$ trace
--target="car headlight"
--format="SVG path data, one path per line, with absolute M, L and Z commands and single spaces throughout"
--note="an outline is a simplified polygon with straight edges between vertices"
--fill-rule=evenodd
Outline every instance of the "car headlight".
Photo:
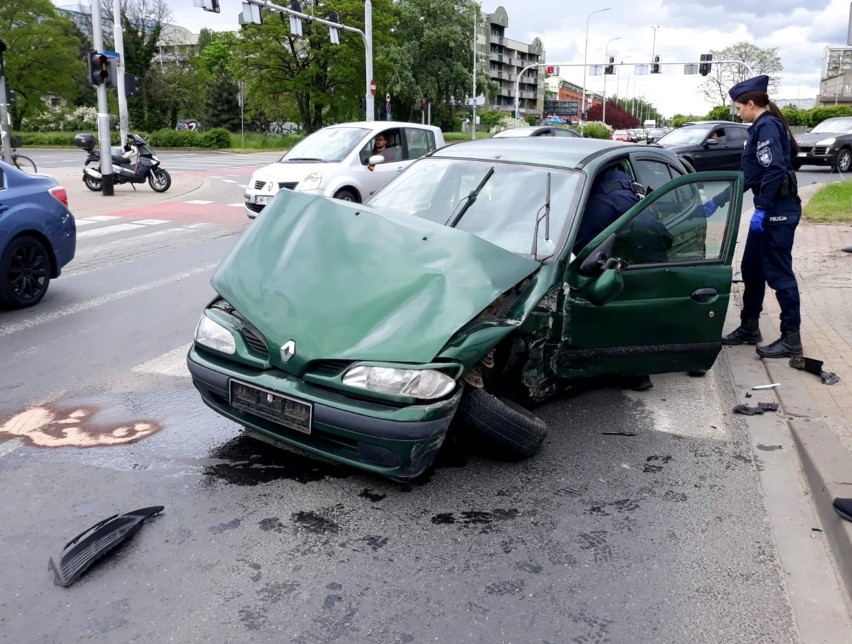
M 343 377 L 343 383 L 347 385 L 381 393 L 408 396 L 421 399 L 429 399 L 440 398 L 451 392 L 455 387 L 455 381 L 445 374 L 438 371 L 429 369 L 421 370 L 363 366 L 358 366 L 349 370 Z
M 300 191 L 313 190 L 319 187 L 322 179 L 322 173 L 318 171 L 315 171 L 303 178 L 298 184 L 296 189 Z
M 831 138 L 824 139 L 816 143 L 816 146 L 830 146 L 834 144 L 837 138 L 833 137 L 829 137 Z
M 233 336 L 225 327 L 213 320 L 203 313 L 195 330 L 195 341 L 202 345 L 226 354 L 234 354 L 236 350 L 236 344 Z

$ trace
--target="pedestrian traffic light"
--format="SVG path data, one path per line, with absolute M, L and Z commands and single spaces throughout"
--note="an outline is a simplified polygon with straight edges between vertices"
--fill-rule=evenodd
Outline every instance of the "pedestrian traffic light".
M 614 57 L 610 56 L 609 59 L 609 64 L 605 67 L 604 72 L 605 74 L 610 75 L 614 74 Z
M 336 27 L 329 27 L 329 36 L 331 44 L 340 44 L 339 35 L 339 29 Z M 332 12 L 327 15 L 327 21 L 335 23 L 339 23 L 339 18 L 337 12 Z
M 125 74 L 125 96 L 130 97 L 139 95 L 141 93 L 139 81 L 139 77 L 135 75 L 129 74 Z
M 650 73 L 655 74 L 661 73 L 660 72 L 660 67 L 659 63 L 660 57 L 655 55 L 654 59 L 653 64 L 652 62 Z
M 6 86 L 6 105 L 12 105 L 16 104 L 16 95 L 14 91 Z
M 96 86 L 100 85 L 104 85 L 108 88 L 115 87 L 117 71 L 117 64 L 116 60 L 100 52 L 90 52 L 88 58 L 90 78 L 91 84 Z
M 702 76 L 706 76 L 710 73 L 711 69 L 712 54 L 701 54 L 700 59 L 701 63 L 699 65 L 699 72 Z

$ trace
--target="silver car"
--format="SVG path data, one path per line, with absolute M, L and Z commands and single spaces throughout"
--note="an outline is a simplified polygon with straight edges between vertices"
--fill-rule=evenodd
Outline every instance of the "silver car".
M 279 161 L 259 169 L 253 174 L 245 190 L 244 198 L 247 215 L 252 218 L 259 214 L 281 189 L 289 189 L 332 197 L 348 201 L 365 202 L 415 160 L 443 146 L 444 141 L 440 128 L 433 126 L 401 122 L 375 121 L 342 124 L 326 127 L 308 136 L 283 155 Z

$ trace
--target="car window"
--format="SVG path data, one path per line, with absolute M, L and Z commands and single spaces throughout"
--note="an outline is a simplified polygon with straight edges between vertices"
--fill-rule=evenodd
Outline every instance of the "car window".
M 417 159 L 435 150 L 436 148 L 434 133 L 428 130 L 413 128 L 404 128 L 409 159 Z
M 708 135 L 708 128 L 704 127 L 684 127 L 670 132 L 660 139 L 659 143 L 665 145 L 671 144 L 682 145 L 699 145 L 704 142 Z
M 552 132 L 554 136 L 559 137 L 578 137 L 577 133 L 573 132 L 573 131 L 566 128 L 554 128 Z
M 729 146 L 733 146 L 744 145 L 747 138 L 747 129 L 740 127 L 729 127 L 725 129 L 725 133 L 727 140 Z
M 322 129 L 312 134 L 297 144 L 286 154 L 282 157 L 281 162 L 290 162 L 304 160 L 318 160 L 328 162 L 340 162 L 354 149 L 369 131 L 365 128 L 343 127 L 332 127 Z
M 666 183 L 676 176 L 680 176 L 682 173 L 671 166 L 661 161 L 646 159 L 635 159 L 633 162 L 634 171 L 638 182 L 647 188 L 654 190 Z
M 545 239 L 545 226 L 542 220 L 537 229 L 537 247 L 539 255 L 552 253 L 573 219 L 580 184 L 580 172 L 522 164 L 429 157 L 418 161 L 369 200 L 370 205 L 424 218 L 446 225 L 464 208 L 465 202 L 470 202 L 456 226 L 514 253 L 530 255 L 537 218 L 543 216 L 549 193 L 550 203 L 549 240 Z M 472 201 L 470 195 L 494 168 L 493 172 Z
M 821 122 L 811 130 L 811 132 L 818 133 L 822 132 L 837 133 L 847 133 L 852 132 L 852 118 L 832 118 Z
M 366 142 L 359 153 L 360 160 L 363 165 L 367 165 L 371 156 L 375 154 L 381 154 L 384 158 L 385 162 L 391 162 L 403 160 L 407 158 L 402 145 L 400 130 L 396 128 L 379 132 Z M 385 147 L 381 150 L 378 149 L 378 139 L 384 139 Z
M 671 263 L 722 262 L 732 200 L 722 196 L 731 195 L 734 181 L 721 180 L 690 183 L 668 191 L 654 199 L 648 199 L 648 205 L 636 216 L 618 230 L 615 253 L 631 267 L 639 267 L 649 264 Z M 724 202 L 708 217 L 705 216 L 704 204 L 715 197 Z

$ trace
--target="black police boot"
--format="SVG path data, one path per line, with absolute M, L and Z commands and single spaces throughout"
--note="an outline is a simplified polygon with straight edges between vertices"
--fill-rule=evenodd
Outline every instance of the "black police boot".
M 731 333 L 722 337 L 722 344 L 730 346 L 744 344 L 748 344 L 755 345 L 763 339 L 759 329 L 758 319 L 742 319 L 740 326 Z
M 756 351 L 760 357 L 765 358 L 795 357 L 802 358 L 803 352 L 799 329 L 790 327 L 783 324 L 781 326 L 781 337 L 777 340 L 768 345 L 760 347 L 756 347 Z

